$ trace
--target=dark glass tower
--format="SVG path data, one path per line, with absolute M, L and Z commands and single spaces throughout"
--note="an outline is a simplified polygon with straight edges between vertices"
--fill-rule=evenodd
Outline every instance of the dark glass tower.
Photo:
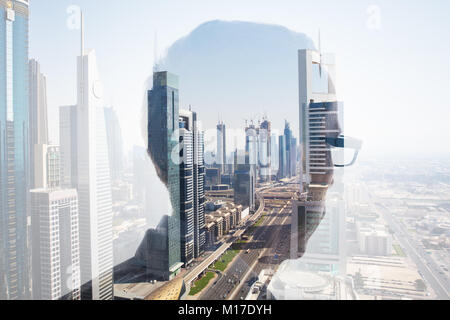
M 28 192 L 29 184 L 29 93 L 28 84 L 29 80 L 28 65 L 28 25 L 29 17 L 27 1 L 0 1 L 0 299 L 29 299 L 31 290 L 30 267 L 31 254 L 29 236 L 30 229 L 28 212 L 29 200 Z
M 286 138 L 283 134 L 283 136 L 279 136 L 279 165 L 278 178 L 283 180 L 286 176 L 286 166 L 287 162 L 286 151 Z
M 286 176 L 290 178 L 293 176 L 292 169 L 292 163 L 291 165 L 292 159 L 291 151 L 292 145 L 292 132 L 289 124 L 286 120 L 285 125 L 284 134 L 285 138 L 286 148 Z
M 178 162 L 179 158 L 179 136 L 176 134 L 179 128 L 179 113 L 178 76 L 165 72 L 155 72 L 153 76 L 153 88 L 148 93 L 148 150 L 156 169 L 158 175 L 161 180 L 166 186 L 170 194 L 170 199 L 172 207 L 172 212 L 167 217 L 163 218 L 157 231 L 163 235 L 160 237 L 162 247 L 157 252 L 160 259 L 148 259 L 150 271 L 156 274 L 162 274 L 164 278 L 171 278 L 177 273 L 181 266 L 180 238 L 180 167 Z M 152 242 L 152 247 L 156 244 Z

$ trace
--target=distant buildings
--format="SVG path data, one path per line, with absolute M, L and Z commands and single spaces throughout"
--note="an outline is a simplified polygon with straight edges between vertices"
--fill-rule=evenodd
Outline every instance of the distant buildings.
M 279 179 L 287 178 L 291 178 L 297 176 L 297 140 L 293 137 L 292 132 L 290 128 L 290 124 L 286 120 L 284 131 L 284 135 L 280 136 L 279 137 L 278 160 L 279 166 L 278 175 L 277 175 Z
M 30 242 L 29 198 L 30 174 L 30 142 L 29 137 L 30 131 L 29 122 L 30 118 L 28 49 L 29 9 L 28 1 L 15 1 L 0 1 L 0 111 L 0 173 L 0 296 L 0 300 L 28 299 L 31 295 L 30 261 L 31 257 Z
M 392 246 L 393 241 L 391 236 L 388 231 L 384 225 L 369 223 L 371 224 L 359 222 L 356 225 L 356 234 L 359 246 L 359 253 L 368 255 L 373 256 L 391 256 Z
M 285 178 L 287 175 L 287 159 L 286 138 L 283 134 L 282 136 L 279 136 L 279 163 L 278 178 L 281 179 Z
M 226 166 L 227 162 L 226 160 L 227 156 L 226 151 L 226 127 L 224 123 L 223 122 L 219 122 L 217 126 L 217 144 L 216 163 L 220 166 L 221 170 L 221 174 L 224 174 L 226 171 Z
M 221 172 L 219 168 L 206 168 L 205 175 L 205 186 L 210 187 L 221 184 Z
M 297 143 L 295 138 L 293 138 L 292 131 L 290 128 L 290 125 L 286 120 L 285 125 L 284 133 L 286 148 L 286 177 L 295 177 L 297 174 L 296 170 L 297 166 L 297 151 L 296 147 Z
M 255 198 L 256 176 L 254 168 L 256 166 L 249 163 L 250 162 L 248 153 L 245 153 L 245 162 L 240 164 L 239 162 L 243 160 L 236 151 L 235 164 L 236 162 L 233 181 L 234 195 L 234 203 L 242 206 L 251 210 L 255 209 Z
M 259 175 L 261 180 L 265 182 L 270 181 L 271 177 L 271 161 L 272 161 L 271 157 L 272 153 L 271 142 L 271 122 L 266 119 L 265 118 L 261 124 L 260 124 L 258 132 L 258 141 L 259 149 L 258 147 L 259 157 Z

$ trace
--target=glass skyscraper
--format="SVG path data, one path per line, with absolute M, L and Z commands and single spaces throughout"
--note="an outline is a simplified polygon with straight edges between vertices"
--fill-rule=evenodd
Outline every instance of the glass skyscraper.
M 179 127 L 178 77 L 168 72 L 155 72 L 153 76 L 153 88 L 148 93 L 148 150 L 154 164 L 159 177 L 166 186 L 169 192 L 172 209 L 159 225 L 158 230 L 163 233 L 163 243 L 158 251 L 159 259 L 150 259 L 149 271 L 155 274 L 159 274 L 166 278 L 170 279 L 177 274 L 181 266 L 180 239 L 180 169 L 178 161 L 179 159 L 179 135 L 177 134 Z M 159 263 L 154 263 L 150 260 L 153 260 Z M 151 251 L 148 254 L 152 255 Z
M 224 123 L 223 122 L 219 122 L 217 126 L 217 145 L 216 162 L 221 168 L 221 174 L 225 174 L 226 164 L 226 127 Z
M 186 267 L 188 265 L 194 260 L 194 179 L 193 143 L 192 120 L 192 112 L 180 110 L 180 132 L 179 136 L 180 146 L 180 201 L 181 238 L 181 258 Z
M 30 260 L 31 256 L 29 236 L 30 220 L 28 214 L 29 198 L 28 194 L 29 180 L 29 134 L 28 43 L 28 26 L 29 22 L 28 1 L 8 1 L 0 0 L 0 7 L 0 276 L 0 299 L 29 299 L 31 290 L 30 267 Z

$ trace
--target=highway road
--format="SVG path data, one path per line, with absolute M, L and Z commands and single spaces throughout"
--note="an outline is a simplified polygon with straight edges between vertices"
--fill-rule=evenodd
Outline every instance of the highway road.
M 259 273 L 254 270 L 255 266 L 259 265 L 258 261 L 261 257 L 274 243 L 277 233 L 280 233 L 280 229 L 290 215 L 290 206 L 279 209 L 271 207 L 266 200 L 266 209 L 268 214 L 265 220 L 260 226 L 255 228 L 254 232 L 248 243 L 243 245 L 243 249 L 239 255 L 232 261 L 230 266 L 225 270 L 224 275 L 211 286 L 201 295 L 200 299 L 205 300 L 222 300 L 236 296 L 237 300 L 245 296 L 252 283 L 250 280 L 254 282 Z M 234 292 L 239 286 L 239 291 Z M 242 295 L 238 293 L 242 290 Z M 247 248 L 250 251 L 247 253 Z
M 230 300 L 242 299 L 247 296 L 255 279 L 260 275 L 261 271 L 265 269 L 269 269 L 276 271 L 280 263 L 285 260 L 289 259 L 291 223 L 292 212 L 291 203 L 284 209 L 285 213 L 280 215 L 281 223 L 275 222 L 277 229 L 270 232 L 265 251 L 261 253 L 260 258 L 256 260 L 237 288 L 233 291 L 231 293 L 227 299 Z
M 265 202 L 258 192 L 257 196 L 261 203 L 260 207 L 256 213 L 248 216 L 240 223 L 241 227 L 235 231 L 233 235 L 226 236 L 222 245 L 204 260 L 197 265 L 184 276 L 185 283 L 190 284 L 224 253 L 230 248 L 235 241 L 239 239 L 244 232 L 259 219 L 261 215 L 265 209 Z

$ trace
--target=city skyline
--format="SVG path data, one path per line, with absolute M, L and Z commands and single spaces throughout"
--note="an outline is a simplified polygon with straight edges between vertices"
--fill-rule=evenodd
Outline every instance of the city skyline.
M 377 112 L 393 106 L 384 83 L 367 95 L 366 84 L 375 83 L 381 73 L 368 74 L 350 91 L 348 80 L 355 76 L 363 58 L 376 64 L 373 54 L 354 52 L 354 65 L 348 63 L 348 44 L 337 45 L 333 39 L 324 51 L 321 30 L 316 43 L 309 36 L 277 24 L 244 21 L 206 20 L 215 10 L 174 24 L 173 29 L 154 32 L 151 44 L 139 42 L 133 49 L 136 58 L 105 69 L 105 65 L 129 54 L 118 49 L 105 56 L 105 48 L 119 39 L 140 20 L 124 24 L 124 32 L 111 42 L 94 39 L 110 24 L 109 17 L 118 14 L 115 1 L 111 1 L 111 10 L 101 11 L 96 28 L 92 26 L 92 14 L 104 0 L 94 4 L 81 0 L 67 7 L 61 18 L 51 11 L 49 26 L 64 21 L 67 30 L 54 30 L 55 40 L 66 32 L 77 31 L 77 41 L 62 41 L 58 57 L 50 61 L 46 53 L 32 58 L 29 50 L 36 41 L 32 35 L 43 27 L 30 22 L 34 7 L 40 16 L 41 6 L 22 0 L 0 0 L 0 72 L 0 137 L 0 300 L 268 300 L 449 299 L 450 285 L 449 234 L 450 160 L 441 160 L 433 141 L 427 150 L 405 161 L 393 160 L 412 151 L 409 140 L 402 152 L 390 153 L 391 142 L 380 148 L 379 141 L 389 136 L 389 123 L 404 107 L 410 97 L 391 113 L 376 136 L 371 125 L 378 120 L 371 105 L 382 96 L 386 98 Z M 396 129 L 399 139 L 415 120 L 413 116 Z M 196 28 L 181 39 L 179 29 L 187 21 Z M 386 33 L 371 20 L 364 26 L 372 32 Z M 144 57 L 147 68 L 136 69 L 148 48 L 155 52 Z M 148 8 L 144 2 L 137 0 L 135 9 L 125 8 L 123 12 L 135 12 L 136 8 Z M 153 27 L 138 35 L 132 34 L 123 44 L 134 42 Z M 59 61 L 70 52 L 70 58 L 62 68 Z M 389 68 L 391 61 L 386 61 L 383 71 L 403 72 Z M 166 51 L 159 53 L 161 33 Z M 45 40 L 38 36 L 37 53 Z M 373 117 L 365 126 L 360 123 L 369 115 Z M 54 68 L 59 65 L 64 72 L 57 76 Z M 426 130 L 424 125 L 408 139 Z M 344 6 L 350 16 L 356 9 Z M 169 0 L 178 6 L 185 6 L 177 0 Z M 87 50 L 86 42 L 96 45 Z M 145 88 L 137 85 L 144 78 Z M 193 2 L 193 8 L 204 1 Z

